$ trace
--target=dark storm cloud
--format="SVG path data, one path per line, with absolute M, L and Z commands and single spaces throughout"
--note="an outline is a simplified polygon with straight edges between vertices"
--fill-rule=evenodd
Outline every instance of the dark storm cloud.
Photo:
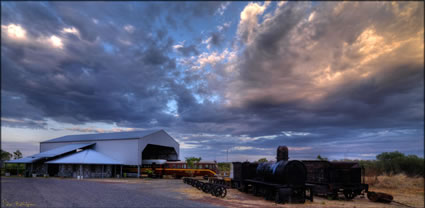
M 211 34 L 211 41 L 210 41 L 212 45 L 216 46 L 220 46 L 224 40 L 224 38 L 219 32 L 215 32 Z
M 211 51 L 199 47 L 202 40 L 181 44 L 172 38 L 174 29 L 196 32 L 196 25 L 182 21 L 211 17 L 225 2 L 143 3 L 114 2 L 110 3 L 71 2 L 23 3 L 2 3 L 2 125 L 32 128 L 45 128 L 47 119 L 65 123 L 82 124 L 92 122 L 116 123 L 119 127 L 150 128 L 163 127 L 178 139 L 187 153 L 196 156 L 202 153 L 209 159 L 221 155 L 228 149 L 236 157 L 242 158 L 247 155 L 260 155 L 273 158 L 276 145 L 288 145 L 293 158 L 311 158 L 316 155 L 342 157 L 359 157 L 384 151 L 398 150 L 414 154 L 423 152 L 422 146 L 416 144 L 423 135 L 424 104 L 423 21 L 423 3 L 339 2 L 323 2 L 315 6 L 307 2 L 289 2 L 281 6 L 276 6 L 274 11 L 266 10 L 272 3 L 257 4 L 252 2 L 244 8 L 250 12 L 233 15 L 241 18 L 235 39 L 240 43 L 221 52 L 217 51 L 228 38 L 224 37 L 224 28 L 205 33 L 211 46 L 220 46 Z M 19 23 L 27 32 L 24 39 L 9 37 L 6 26 Z M 61 40 L 55 48 L 52 44 L 52 35 Z M 75 28 L 79 33 L 65 33 L 64 28 Z M 381 147 L 378 152 L 372 147 Z
M 17 3 L 13 11 L 19 14 L 23 13 L 27 15 L 22 22 L 2 21 L 2 25 L 15 24 L 21 24 L 26 31 L 29 24 L 25 23 L 31 17 L 38 20 L 31 24 L 31 30 L 42 31 L 44 33 L 34 33 L 30 32 L 26 34 L 27 41 L 16 41 L 7 37 L 6 33 L 2 33 L 2 95 L 4 117 L 19 119 L 23 118 L 38 119 L 45 117 L 63 122 L 76 123 L 96 121 L 113 122 L 130 122 L 147 125 L 153 122 L 161 121 L 164 126 L 174 119 L 167 114 L 163 113 L 168 99 L 169 85 L 173 83 L 167 73 L 175 69 L 175 60 L 167 56 L 174 42 L 167 34 L 167 30 L 161 29 L 151 37 L 145 36 L 137 37 L 138 31 L 132 31 L 135 37 L 123 28 L 125 24 L 122 18 L 132 16 L 132 14 L 123 15 L 111 14 L 115 22 L 107 22 L 108 20 L 100 17 L 100 11 L 84 3 L 80 4 L 57 3 L 45 5 L 35 4 L 36 9 L 32 12 L 26 9 L 33 4 Z M 58 16 L 50 19 L 44 17 L 38 18 L 40 6 L 48 11 L 54 10 Z M 63 48 L 55 48 L 51 46 L 49 41 L 50 35 L 55 35 L 62 40 Z M 77 29 L 82 40 L 62 33 L 62 29 L 72 27 Z M 119 5 L 115 8 L 109 8 L 102 12 L 108 13 L 120 9 L 131 13 L 131 8 L 125 5 Z M 56 27 L 46 28 L 37 27 L 37 25 L 47 25 L 49 20 L 55 22 L 59 18 L 63 23 Z M 124 50 L 129 46 L 121 44 L 115 37 L 113 36 L 129 37 L 126 41 L 135 46 L 128 50 Z M 3 12 L 10 16 L 11 10 L 7 10 Z M 19 103 L 12 95 L 20 97 Z M 107 45 L 111 49 L 104 49 Z M 97 23 L 93 22 L 95 18 Z
M 5 91 L 2 91 L 2 104 L 1 102 L 2 117 L 9 118 L 13 119 L 2 119 L 2 125 L 9 126 L 24 126 L 30 128 L 45 128 L 46 124 L 44 120 L 43 114 L 44 113 L 37 108 L 32 105 L 28 104 L 25 98 L 21 95 L 17 93 L 13 93 Z

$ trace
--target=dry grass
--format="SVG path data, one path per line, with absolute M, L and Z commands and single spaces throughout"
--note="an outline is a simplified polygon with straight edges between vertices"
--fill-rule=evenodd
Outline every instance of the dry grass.
M 424 177 L 409 177 L 403 174 L 398 174 L 396 175 L 384 175 L 372 177 L 366 177 L 365 179 L 367 184 L 369 184 L 369 191 L 381 192 L 393 195 L 395 201 L 399 202 L 415 207 L 424 207 Z
M 423 192 L 424 188 L 424 178 L 422 177 L 409 177 L 403 174 L 399 174 L 395 175 L 384 175 L 372 177 L 365 177 L 366 183 L 370 185 L 369 186 L 373 188 L 390 189 L 396 189 L 415 190 L 419 190 Z

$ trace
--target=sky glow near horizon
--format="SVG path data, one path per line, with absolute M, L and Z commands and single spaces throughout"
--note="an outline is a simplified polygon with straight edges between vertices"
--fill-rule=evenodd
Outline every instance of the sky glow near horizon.
M 373 159 L 381 152 L 396 151 L 424 156 L 424 2 L 165 2 L 2 2 L 1 37 L 2 41 L 1 134 L 1 148 L 10 152 L 20 149 L 26 157 L 39 152 L 38 142 L 65 135 L 155 129 L 164 129 L 181 143 L 181 159 L 191 156 L 220 161 L 233 161 L 256 160 L 263 157 L 274 159 L 277 145 L 288 145 L 291 159 L 314 159 L 318 155 L 332 159 Z

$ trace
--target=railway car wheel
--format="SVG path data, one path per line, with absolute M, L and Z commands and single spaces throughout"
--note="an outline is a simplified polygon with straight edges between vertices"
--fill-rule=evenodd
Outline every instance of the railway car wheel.
M 227 189 L 224 187 L 220 187 L 221 189 L 221 193 L 220 197 L 223 198 L 227 195 Z
M 352 190 L 344 190 L 343 193 L 346 199 L 349 200 L 353 199 L 356 195 Z
M 253 186 L 252 189 L 252 194 L 255 196 L 259 196 L 259 192 L 257 186 Z
M 279 191 L 276 191 L 275 196 L 274 200 L 275 198 L 275 203 L 281 203 L 281 201 L 279 197 Z
M 202 186 L 202 191 L 206 193 L 209 193 L 209 183 L 205 183 L 203 187 Z
M 223 193 L 222 194 L 223 191 L 220 186 L 215 186 L 214 190 L 213 191 L 213 195 L 217 197 L 221 196 Z
M 334 200 L 338 199 L 338 192 L 335 191 L 329 194 L 329 192 L 327 196 L 328 198 L 329 199 Z
M 198 181 L 196 188 L 199 190 L 201 190 L 204 184 L 205 183 L 201 182 Z

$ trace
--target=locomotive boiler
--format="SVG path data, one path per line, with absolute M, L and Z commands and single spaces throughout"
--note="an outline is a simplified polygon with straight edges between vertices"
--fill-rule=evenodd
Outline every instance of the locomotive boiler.
M 288 148 L 285 146 L 279 146 L 277 149 L 277 153 L 276 162 L 256 163 L 245 162 L 243 163 L 238 162 L 232 163 L 231 172 L 232 186 L 235 187 L 244 192 L 250 192 L 258 196 L 263 196 L 269 200 L 274 200 L 278 203 L 304 203 L 306 199 L 313 200 L 313 196 L 311 190 L 311 188 L 305 185 L 307 172 L 306 168 L 303 163 L 297 160 L 288 160 Z M 307 197 L 306 193 L 307 189 L 310 193 L 309 197 Z
M 257 179 L 268 182 L 280 184 L 287 184 L 291 186 L 296 187 L 304 186 L 306 181 L 307 171 L 305 165 L 301 162 L 297 160 L 288 161 L 288 148 L 285 146 L 279 146 L 277 153 L 277 162 L 267 162 L 259 164 L 256 170 Z

